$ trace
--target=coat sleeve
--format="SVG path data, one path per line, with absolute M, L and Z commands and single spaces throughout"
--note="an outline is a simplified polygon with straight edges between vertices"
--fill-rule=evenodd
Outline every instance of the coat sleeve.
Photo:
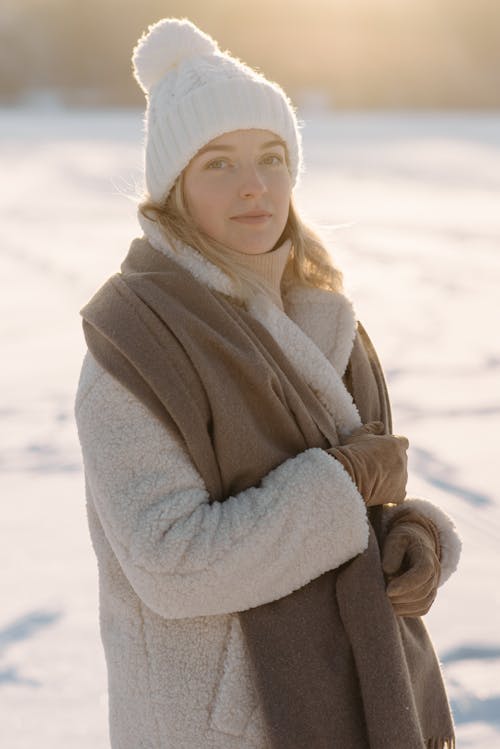
M 255 607 L 285 596 L 365 550 L 368 542 L 368 523 L 364 501 L 342 465 L 320 448 L 311 448 L 286 461 L 267 474 L 257 486 L 249 488 L 221 502 L 210 503 L 204 482 L 194 465 L 181 436 L 152 417 L 146 407 L 96 362 L 88 351 L 84 361 L 75 406 L 75 414 L 84 463 L 88 501 L 93 503 L 106 537 L 128 581 L 145 604 L 166 619 L 230 613 Z

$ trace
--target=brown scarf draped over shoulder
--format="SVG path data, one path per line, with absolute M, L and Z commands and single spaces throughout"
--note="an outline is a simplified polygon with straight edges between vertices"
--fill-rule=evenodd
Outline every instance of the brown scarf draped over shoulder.
M 310 447 L 327 448 L 339 442 L 332 417 L 268 331 L 241 305 L 201 283 L 181 265 L 151 247 L 146 239 L 135 239 L 119 272 L 109 279 L 82 310 L 84 333 L 90 350 L 100 364 L 133 393 L 165 424 L 180 431 L 194 464 L 204 480 L 212 502 L 219 502 L 258 483 L 269 471 Z M 262 706 L 270 748 L 275 749 L 438 749 L 454 746 L 453 725 L 438 662 L 422 620 L 395 618 L 386 593 L 373 514 L 367 551 L 281 599 L 238 613 L 250 656 L 254 681 Z M 379 418 L 392 431 L 390 408 L 384 377 L 378 359 L 364 328 L 359 323 L 345 379 L 363 422 Z M 314 503 L 314 497 L 304 497 L 304 502 Z

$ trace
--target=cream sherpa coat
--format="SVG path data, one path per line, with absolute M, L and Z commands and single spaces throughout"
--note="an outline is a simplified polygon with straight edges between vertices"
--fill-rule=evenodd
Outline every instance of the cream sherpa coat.
M 264 749 L 267 745 L 259 704 L 250 677 L 244 639 L 235 612 L 280 598 L 365 550 L 368 530 L 364 501 L 342 466 L 321 449 L 310 449 L 285 462 L 265 476 L 259 488 L 250 488 L 222 503 L 209 504 L 206 488 L 178 434 L 168 432 L 133 395 L 114 379 L 87 352 L 83 365 L 74 409 L 84 461 L 89 528 L 99 567 L 101 635 L 108 667 L 111 746 L 115 749 Z M 315 389 L 329 390 L 333 366 L 342 376 L 348 361 L 355 332 L 355 315 L 350 301 L 342 294 L 294 287 L 283 300 L 285 313 L 273 304 L 255 312 Z M 412 504 L 438 524 L 443 549 L 442 584 L 457 566 L 461 545 L 450 518 L 426 500 L 412 499 Z M 229 281 L 221 271 L 189 248 L 176 256 L 157 235 L 150 235 L 152 245 L 179 261 L 208 286 L 228 293 Z M 314 512 L 303 498 L 305 493 L 314 498 Z

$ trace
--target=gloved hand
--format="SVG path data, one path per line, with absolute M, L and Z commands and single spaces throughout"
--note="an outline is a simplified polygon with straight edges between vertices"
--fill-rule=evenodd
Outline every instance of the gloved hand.
M 385 424 L 381 421 L 372 421 L 364 424 L 360 427 L 356 429 L 341 441 L 341 444 L 348 444 L 359 441 L 370 435 L 378 435 L 385 434 Z
M 404 501 L 408 476 L 406 451 L 410 445 L 406 437 L 382 434 L 384 427 L 383 422 L 370 422 L 352 433 L 341 445 L 325 450 L 341 463 L 349 474 L 363 497 L 367 506 L 379 505 L 391 502 L 397 504 Z
M 389 581 L 386 589 L 396 615 L 408 617 L 420 617 L 428 612 L 436 596 L 440 575 L 440 560 L 441 554 L 439 534 L 434 524 L 427 518 L 408 508 L 400 512 L 390 525 L 386 536 L 382 554 L 382 568 Z

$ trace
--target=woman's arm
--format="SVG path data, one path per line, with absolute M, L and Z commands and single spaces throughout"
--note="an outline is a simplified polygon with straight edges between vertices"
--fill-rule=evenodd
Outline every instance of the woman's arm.
M 208 493 L 177 431 L 166 429 L 140 402 L 102 368 L 88 353 L 84 362 L 75 411 L 89 492 L 108 540 L 124 572 L 139 597 L 152 609 L 168 619 L 235 612 L 258 606 L 287 595 L 363 551 L 367 545 L 368 525 L 364 501 L 342 465 L 318 447 L 306 450 L 269 472 L 257 487 L 251 487 L 221 502 L 209 503 Z

